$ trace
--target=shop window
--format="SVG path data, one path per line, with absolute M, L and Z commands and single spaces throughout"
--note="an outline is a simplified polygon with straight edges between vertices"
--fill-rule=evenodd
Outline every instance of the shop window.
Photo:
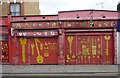
M 12 16 L 19 16 L 20 14 L 20 4 L 18 3 L 14 3 L 16 4 L 13 3 L 11 4 L 10 5 L 10 11 Z

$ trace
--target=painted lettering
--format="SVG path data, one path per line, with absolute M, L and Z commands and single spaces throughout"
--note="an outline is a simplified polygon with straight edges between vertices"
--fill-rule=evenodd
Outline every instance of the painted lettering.
M 49 35 L 46 33 L 48 32 L 43 33 L 45 34 L 45 36 Z
M 51 32 L 51 35 L 55 35 L 55 33 L 53 32 Z
M 19 33 L 19 36 L 22 36 L 22 33 Z
M 23 36 L 26 36 L 27 33 L 23 33 Z
M 42 34 L 37 32 L 38 35 L 40 35 Z

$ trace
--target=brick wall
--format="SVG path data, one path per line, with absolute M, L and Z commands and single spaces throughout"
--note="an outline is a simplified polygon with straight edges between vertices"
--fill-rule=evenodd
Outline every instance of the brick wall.
M 21 15 L 40 15 L 39 4 L 39 0 L 34 0 L 34 3 L 33 0 L 24 0 L 26 1 L 22 3 L 21 6 Z M 2 6 L 1 4 L 0 7 L 0 16 L 6 16 L 9 10 L 9 8 L 10 6 L 8 5 L 11 5 L 6 2 L 3 2 Z M 29 1 L 29 2 L 28 3 L 28 1 Z

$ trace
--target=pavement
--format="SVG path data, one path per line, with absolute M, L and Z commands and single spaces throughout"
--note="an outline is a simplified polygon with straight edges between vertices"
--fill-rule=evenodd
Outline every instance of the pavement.
M 92 76 L 112 76 L 110 77 L 115 76 L 119 76 L 120 72 L 119 74 L 120 68 L 119 70 L 119 65 L 2 65 L 2 75 L 5 76 L 42 76 L 40 77 L 44 76 L 48 76 L 46 77 L 51 76 L 74 76 L 72 77 L 77 76 L 89 76 L 87 77 Z
M 118 75 L 120 78 L 120 65 L 118 65 Z
M 5 76 L 1 78 L 120 78 L 120 77 L 116 76 L 46 76 L 48 77 L 44 76 L 21 76 L 23 77 L 19 76 Z

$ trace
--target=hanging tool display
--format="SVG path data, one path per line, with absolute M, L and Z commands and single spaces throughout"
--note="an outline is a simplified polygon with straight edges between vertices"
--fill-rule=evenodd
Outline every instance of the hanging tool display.
M 88 55 L 89 53 L 89 48 L 86 47 L 86 45 L 82 45 L 82 49 L 83 55 Z
M 38 55 L 36 58 L 37 62 L 40 64 L 42 64 L 44 62 L 44 58 L 43 57 L 40 53 L 37 42 L 41 42 L 39 40 L 39 38 L 35 38 L 35 42 L 36 48 Z
M 76 58 L 75 55 L 72 55 L 72 58 L 75 59 Z
M 31 44 L 32 56 L 34 56 L 34 49 L 35 45 L 33 44 Z
M 71 60 L 70 56 L 69 58 L 69 55 L 67 55 L 67 57 L 65 58 L 67 58 L 66 62 L 68 63 L 70 59 Z
M 25 38 L 20 38 L 20 42 L 22 46 L 22 60 L 24 64 L 26 61 L 26 57 L 25 46 L 27 42 L 27 39 Z
M 80 60 L 81 58 L 81 63 L 87 63 L 87 60 L 89 60 L 88 57 L 90 54 L 90 50 L 88 46 L 90 46 L 90 37 L 87 37 L 87 39 L 83 38 L 85 39 L 81 39 L 83 40 L 79 43 L 82 43 L 82 48 L 81 52 L 82 50 L 81 54 L 83 54 L 79 56 L 81 56 Z
M 70 50 L 70 54 L 72 54 L 72 46 L 73 36 L 68 36 L 67 41 L 68 39 Z
M 49 51 L 48 53 L 49 47 L 50 45 L 51 47 L 50 43 L 46 42 L 45 41 L 44 48 L 44 57 L 48 57 L 49 55 Z M 43 45 L 39 45 L 42 47 L 40 47 L 42 51 L 43 48 Z
M 98 43 L 98 47 L 100 50 L 101 47 L 100 42 L 100 38 L 97 39 Z
M 109 54 L 108 52 L 110 51 L 108 50 L 109 48 L 108 44 L 109 46 L 108 41 L 110 40 L 110 36 L 104 36 L 104 38 L 106 41 L 106 47 L 105 51 L 106 49 L 105 53 L 107 57 Z
M 85 39 L 84 39 L 81 41 L 82 45 L 82 54 L 84 55 L 88 55 L 89 53 L 89 47 L 88 49 L 86 45 L 87 43 Z
M 73 53 L 72 50 L 72 44 L 74 39 L 73 36 L 68 36 L 67 39 L 69 43 L 69 55 L 67 55 L 67 59 L 66 62 L 75 62 L 76 60 L 75 61 L 76 57 Z
M 92 39 L 92 54 L 95 55 L 96 55 L 97 48 L 96 43 L 96 38 L 94 42 L 94 39 Z
M 43 50 L 43 44 L 41 42 L 40 46 L 40 50 Z
M 109 45 L 108 41 L 110 40 L 110 36 L 109 35 L 107 36 L 108 35 L 104 36 L 104 38 L 106 41 L 106 47 L 105 51 L 106 59 L 106 63 L 109 64 L 109 46 L 107 45 Z
M 101 47 L 100 38 L 97 39 L 98 43 L 98 53 L 100 56 L 101 51 L 100 53 L 101 50 Z
M 100 59 L 101 53 L 101 42 L 100 38 L 97 39 L 98 43 L 98 53 L 97 51 L 98 54 L 97 59 L 97 63 L 100 64 L 101 62 L 101 57 Z
M 66 60 L 67 58 L 66 62 L 70 62 L 68 61 L 75 62 L 76 61 L 76 59 L 75 61 L 76 57 L 77 56 L 73 55 L 70 57 L 68 54 L 66 57 Z
M 46 49 L 44 52 L 44 57 L 48 57 L 49 55 L 49 53 Z

